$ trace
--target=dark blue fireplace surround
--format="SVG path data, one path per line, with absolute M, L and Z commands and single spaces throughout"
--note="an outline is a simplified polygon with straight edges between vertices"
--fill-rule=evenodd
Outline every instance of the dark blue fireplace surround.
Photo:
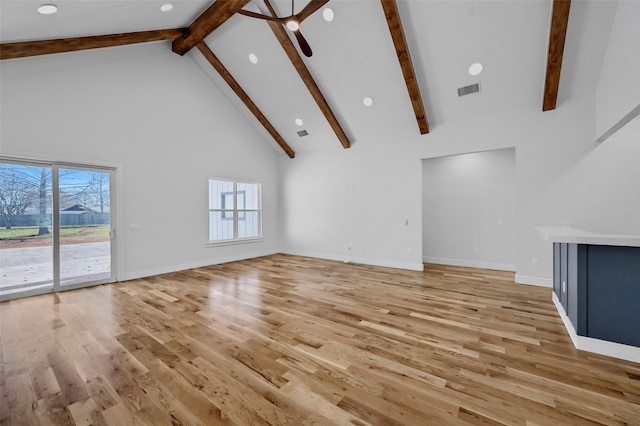
M 554 242 L 554 269 L 553 290 L 578 335 L 632 346 L 640 347 L 640 247 L 615 246 L 558 242 Z

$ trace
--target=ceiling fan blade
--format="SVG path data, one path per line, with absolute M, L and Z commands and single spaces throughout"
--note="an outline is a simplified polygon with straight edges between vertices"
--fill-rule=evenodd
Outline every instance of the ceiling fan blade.
M 301 49 L 305 56 L 310 57 L 312 56 L 312 50 L 310 46 L 299 30 L 300 29 L 291 32 L 295 33 L 294 34 L 296 38 Z
M 330 0 L 312 0 L 297 14 L 293 16 L 299 23 L 301 22 L 316 11 L 326 4 Z
M 282 23 L 280 19 L 276 17 L 261 14 L 249 11 L 242 9 L 233 9 L 236 13 L 240 14 L 254 18 L 273 21 L 280 23 Z

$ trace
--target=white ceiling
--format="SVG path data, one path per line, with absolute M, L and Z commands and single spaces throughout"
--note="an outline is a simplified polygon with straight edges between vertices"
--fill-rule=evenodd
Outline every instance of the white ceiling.
M 33 40 L 105 34 L 183 27 L 187 26 L 207 8 L 211 1 L 203 0 L 175 0 L 169 1 L 157 0 L 0 0 L 0 37 L 3 42 Z M 54 3 L 59 8 L 57 13 L 52 15 L 42 15 L 37 12 L 38 5 Z M 174 9 L 167 13 L 160 12 L 160 6 L 168 2 L 174 3 Z
M 398 5 L 432 131 L 441 125 L 500 111 L 521 108 L 541 111 L 551 9 L 551 0 L 470 1 L 398 0 Z M 335 11 L 335 20 L 325 23 L 319 11 L 304 21 L 301 28 L 315 54 L 305 62 L 353 143 L 357 144 L 364 128 L 376 121 L 412 129 L 419 133 L 382 8 L 377 0 L 332 0 L 326 5 Z M 296 152 L 328 148 L 343 149 L 265 21 L 236 14 L 205 40 L 209 46 L 288 143 Z M 210 5 L 210 1 L 172 0 L 173 10 L 167 13 L 160 12 L 160 6 L 170 0 L 135 0 L 122 1 L 100 0 L 0 0 L 0 36 L 3 42 L 115 33 L 167 28 L 186 27 Z M 618 2 L 573 0 L 566 44 L 558 107 L 569 97 L 594 93 L 616 8 Z M 193 58 L 222 89 L 279 154 L 285 155 L 195 49 L 185 59 Z M 458 99 L 456 88 L 477 82 L 481 83 L 481 93 Z M 60 6 L 57 15 L 43 16 L 36 12 L 37 6 L 48 1 Z M 280 15 L 289 15 L 291 3 L 287 0 L 272 1 Z M 484 63 L 484 71 L 477 77 L 470 76 L 466 70 L 474 62 Z M 361 104 L 363 96 L 371 96 L 375 103 L 368 109 Z M 248 59 L 249 52 L 256 54 L 260 61 L 254 66 Z M 302 129 L 309 131 L 308 137 L 299 138 L 295 132 Z M 306 4 L 306 0 L 295 0 L 297 11 Z M 302 128 L 293 123 L 296 117 L 305 121 Z M 246 9 L 258 11 L 251 3 Z M 168 54 L 173 54 L 167 41 Z

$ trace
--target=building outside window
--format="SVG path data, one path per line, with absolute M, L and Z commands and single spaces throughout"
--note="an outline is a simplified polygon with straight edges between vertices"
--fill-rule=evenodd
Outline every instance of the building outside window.
M 210 178 L 209 183 L 209 242 L 224 242 L 238 240 L 258 239 L 262 237 L 261 222 L 261 184 L 255 183 L 240 182 L 228 179 Z

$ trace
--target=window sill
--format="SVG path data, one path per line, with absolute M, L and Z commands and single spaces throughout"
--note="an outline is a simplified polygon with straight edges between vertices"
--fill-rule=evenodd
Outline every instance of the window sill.
M 255 238 L 250 238 L 231 240 L 213 241 L 209 241 L 204 245 L 207 247 L 214 247 L 232 245 L 250 243 L 264 241 L 264 237 L 259 237 Z

